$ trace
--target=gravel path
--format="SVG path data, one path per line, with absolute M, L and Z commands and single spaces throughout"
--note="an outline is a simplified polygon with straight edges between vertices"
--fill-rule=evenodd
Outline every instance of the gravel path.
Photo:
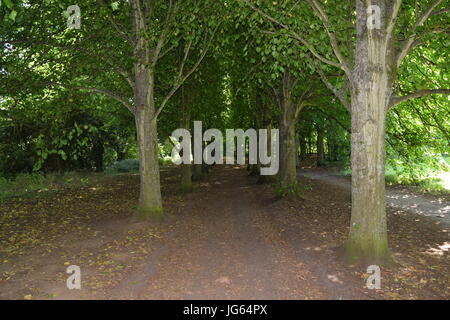
M 416 214 L 429 217 L 450 225 L 450 202 L 438 196 L 425 195 L 417 194 L 406 188 L 392 187 L 386 187 L 386 203 L 390 206 L 396 208 L 403 209 Z M 351 187 L 351 182 L 348 177 L 344 177 L 334 172 L 327 171 L 322 169 L 308 169 L 299 171 L 299 174 L 312 179 L 323 181 L 329 184 L 339 186 L 350 191 Z

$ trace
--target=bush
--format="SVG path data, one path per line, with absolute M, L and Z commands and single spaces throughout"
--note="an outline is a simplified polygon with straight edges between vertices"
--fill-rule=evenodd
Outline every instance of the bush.
M 88 186 L 99 182 L 106 176 L 100 173 L 84 172 L 71 171 L 73 172 L 59 173 L 52 173 L 44 175 L 39 173 L 21 173 L 12 178 L 0 177 L 0 198 L 4 198 L 16 196 L 21 196 L 34 191 L 55 191 L 65 189 L 73 189 Z
M 385 180 L 388 185 L 401 185 L 418 187 L 419 190 L 426 192 L 448 193 L 448 178 L 444 178 L 449 171 L 448 159 L 444 157 L 440 160 L 438 156 L 439 165 L 432 166 L 429 162 L 424 161 L 420 162 L 403 162 L 398 159 L 388 159 L 385 169 Z M 351 169 L 347 167 L 340 172 L 346 176 L 351 176 Z
M 46 188 L 46 180 L 44 176 L 38 173 L 22 173 L 13 178 L 9 179 L 5 178 L 0 178 L 0 197 L 7 197 L 17 195 L 28 192 L 36 191 L 42 189 Z
M 171 156 L 160 156 L 159 159 L 159 163 L 160 165 L 164 165 L 171 164 L 172 163 L 172 159 Z
M 139 161 L 136 159 L 125 159 L 127 160 L 118 161 L 113 164 L 108 170 L 108 171 L 115 172 L 124 173 L 131 172 L 135 172 L 139 171 Z

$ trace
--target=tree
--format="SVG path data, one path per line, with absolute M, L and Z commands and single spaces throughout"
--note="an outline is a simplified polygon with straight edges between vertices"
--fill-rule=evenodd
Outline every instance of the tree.
M 329 41 L 325 48 L 317 49 L 318 38 L 307 39 L 305 27 L 297 29 L 289 24 L 292 20 L 292 12 L 298 4 L 284 10 L 290 14 L 284 16 L 286 23 L 246 1 L 247 5 L 293 37 L 319 61 L 329 66 L 342 70 L 346 79 L 340 88 L 331 83 L 321 68 L 317 69 L 324 83 L 350 111 L 352 116 L 352 212 L 349 238 L 346 244 L 347 255 L 353 260 L 365 260 L 371 262 L 382 262 L 389 259 L 385 204 L 385 181 L 384 177 L 386 112 L 403 101 L 432 94 L 448 94 L 450 90 L 445 88 L 420 90 L 399 96 L 395 89 L 402 61 L 417 46 L 425 44 L 431 35 L 439 36 L 446 28 L 435 28 L 436 25 L 425 23 L 432 17 L 438 19 L 448 12 L 440 7 L 445 1 L 441 0 L 426 1 L 419 4 L 414 1 L 390 0 L 356 1 L 352 4 L 347 2 L 338 11 L 347 10 L 341 16 L 331 15 L 332 11 L 336 12 L 336 6 L 317 0 L 307 0 L 310 12 L 303 7 L 295 12 L 301 12 L 303 18 L 309 19 L 311 11 L 318 18 Z M 352 17 L 352 12 L 356 12 L 355 23 L 356 34 L 349 36 L 349 32 L 342 34 L 336 32 L 338 28 L 345 29 Z M 335 60 L 330 59 L 321 52 L 334 53 Z M 411 15 L 416 17 L 411 23 Z M 402 34 L 407 30 L 407 35 Z
M 161 218 L 163 214 L 157 153 L 158 148 L 157 119 L 169 101 L 185 81 L 196 71 L 209 49 L 220 24 L 218 13 L 222 3 L 217 1 L 154 1 L 150 2 L 141 0 L 117 1 L 110 5 L 101 0 L 96 4 L 86 1 L 80 3 L 82 10 L 82 22 L 80 30 L 67 30 L 61 26 L 60 10 L 69 6 L 69 3 L 46 0 L 44 12 L 39 2 L 29 1 L 26 6 L 18 5 L 21 28 L 14 29 L 1 44 L 14 45 L 12 56 L 20 52 L 41 66 L 45 64 L 49 72 L 41 72 L 37 80 L 41 85 L 52 86 L 59 86 L 71 89 L 106 95 L 124 105 L 134 116 L 137 135 L 141 178 L 138 211 L 142 218 L 150 217 Z M 182 58 L 178 64 L 171 64 L 169 68 L 171 77 L 163 84 L 164 74 L 161 70 L 167 61 L 171 61 L 171 54 L 180 44 L 184 43 Z M 65 66 L 65 71 L 63 75 L 58 74 L 58 66 Z M 50 29 L 53 33 L 51 40 L 46 37 Z M 113 89 L 105 88 L 109 84 Z

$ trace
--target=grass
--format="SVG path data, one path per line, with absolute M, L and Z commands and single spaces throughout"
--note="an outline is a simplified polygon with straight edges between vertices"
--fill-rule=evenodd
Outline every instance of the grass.
M 114 163 L 106 169 L 104 173 L 98 173 L 87 171 L 76 171 L 61 173 L 50 173 L 46 174 L 40 173 L 22 173 L 18 174 L 14 177 L 8 178 L 0 176 L 0 199 L 15 197 L 31 197 L 38 194 L 41 196 L 47 193 L 67 189 L 75 189 L 100 183 L 105 178 L 109 176 L 124 174 L 135 173 L 139 172 L 139 161 L 135 159 L 127 159 Z M 160 158 L 160 165 L 171 163 L 170 158 Z
M 424 192 L 434 194 L 450 194 L 450 172 L 442 170 L 440 171 L 425 167 L 417 168 L 413 168 L 402 165 L 397 165 L 394 167 L 387 164 L 385 174 L 386 185 L 398 185 L 411 186 L 417 188 L 420 192 Z M 351 176 L 351 168 L 346 168 L 341 171 L 342 176 Z
M 105 175 L 101 173 L 85 172 L 75 172 L 43 174 L 39 173 L 21 173 L 13 178 L 4 178 L 0 177 L 0 199 L 15 197 L 20 196 L 25 196 L 37 193 L 43 193 L 61 190 L 64 189 L 74 189 L 97 183 Z

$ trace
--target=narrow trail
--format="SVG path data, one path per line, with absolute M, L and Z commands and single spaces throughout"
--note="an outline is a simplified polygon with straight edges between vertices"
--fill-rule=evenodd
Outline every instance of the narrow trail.
M 411 192 L 412 191 L 405 188 L 395 187 L 386 187 L 386 204 L 394 208 L 406 210 L 406 211 L 423 216 L 429 217 L 443 223 L 450 225 L 450 202 L 440 197 L 427 195 L 427 196 Z M 322 181 L 332 185 L 340 187 L 350 192 L 351 188 L 351 182 L 349 178 L 341 176 L 336 173 L 322 169 L 303 169 L 299 174 L 311 179 Z
M 316 299 L 325 297 L 314 281 L 314 276 L 299 258 L 294 249 L 286 243 L 276 242 L 270 234 L 270 226 L 267 222 L 263 204 L 258 201 L 258 197 L 249 186 L 249 178 L 245 171 L 229 169 L 219 171 L 205 186 L 208 190 L 200 190 L 189 195 L 185 199 L 186 207 L 177 217 L 177 223 L 163 251 L 150 256 L 147 264 L 140 270 L 134 273 L 135 279 L 127 279 L 118 286 L 113 298 L 151 299 Z M 135 289 L 130 283 L 140 283 Z M 144 277 L 146 281 L 142 284 Z
M 325 299 L 444 298 L 449 296 L 448 290 L 449 254 L 448 231 L 440 224 L 425 217 L 419 218 L 409 213 L 395 214 L 402 209 L 388 209 L 391 246 L 397 265 L 383 270 L 383 289 L 375 291 L 366 288 L 366 266 L 354 266 L 343 263 L 338 250 L 347 237 L 350 214 L 350 196 L 348 182 L 344 179 L 323 173 L 322 180 L 309 173 L 310 179 L 302 177 L 300 181 L 306 186 L 302 197 L 293 199 L 275 197 L 271 184 L 260 184 L 242 167 L 222 166 L 213 169 L 207 182 L 196 182 L 191 193 L 179 193 L 179 172 L 173 168 L 166 168 L 162 173 L 164 201 L 168 219 L 160 224 L 131 221 L 139 180 L 137 176 L 130 175 L 117 177 L 109 183 L 61 195 L 60 200 L 42 198 L 40 207 L 30 200 L 12 202 L 3 209 L 8 212 L 19 206 L 36 218 L 21 224 L 44 228 L 34 231 L 40 236 L 38 245 L 25 248 L 22 253 L 10 256 L 0 264 L 0 298 L 7 299 L 113 299 Z M 68 290 L 66 267 L 71 264 L 80 266 L 82 273 L 81 290 Z M 46 238 L 48 219 L 64 222 L 67 217 L 74 218 Z M 14 220 L 3 226 L 21 236 L 28 235 L 27 228 L 15 229 L 18 223 Z M 36 216 L 42 216 L 46 219 L 39 225 Z

